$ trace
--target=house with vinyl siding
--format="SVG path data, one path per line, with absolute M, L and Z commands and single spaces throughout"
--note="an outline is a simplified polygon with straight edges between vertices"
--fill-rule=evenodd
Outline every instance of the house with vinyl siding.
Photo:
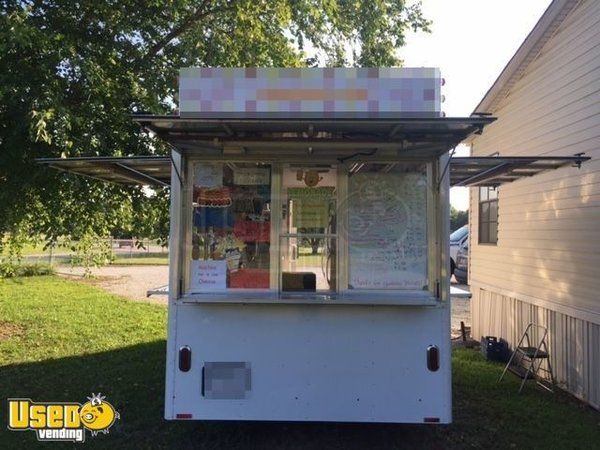
M 596 408 L 600 408 L 600 0 L 554 0 L 477 107 L 474 113 L 490 113 L 498 119 L 470 142 L 472 156 L 568 156 L 582 153 L 592 158 L 579 168 L 565 167 L 502 185 L 496 189 L 486 187 L 470 188 L 470 208 L 469 277 L 472 294 L 472 330 L 475 338 L 488 335 L 499 336 L 515 346 L 528 323 L 544 325 L 549 331 L 549 348 L 555 378 L 559 385 Z

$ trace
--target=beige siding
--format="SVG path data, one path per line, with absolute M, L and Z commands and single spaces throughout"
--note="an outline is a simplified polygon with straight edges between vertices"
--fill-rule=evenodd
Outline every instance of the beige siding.
M 474 294 L 477 299 L 472 309 L 473 321 L 485 331 L 484 335 L 502 336 L 512 343 L 518 342 L 525 327 L 531 322 L 546 326 L 550 330 L 548 346 L 552 359 L 553 370 L 555 379 L 558 384 L 595 407 L 600 409 L 600 385 L 598 381 L 600 362 L 600 348 L 597 344 L 600 340 L 600 325 L 579 320 L 564 314 L 523 301 L 480 288 Z M 531 336 L 536 340 L 540 337 Z
M 487 334 L 505 336 L 512 344 L 529 319 L 550 325 L 559 379 L 568 389 L 596 406 L 600 404 L 600 243 L 600 1 L 584 0 L 566 19 L 493 113 L 499 119 L 473 141 L 472 155 L 483 156 L 497 152 L 501 155 L 570 155 L 582 152 L 593 158 L 579 169 L 567 167 L 502 186 L 499 192 L 499 228 L 497 245 L 478 245 L 478 189 L 471 189 L 470 279 L 473 289 L 473 329 L 475 336 Z

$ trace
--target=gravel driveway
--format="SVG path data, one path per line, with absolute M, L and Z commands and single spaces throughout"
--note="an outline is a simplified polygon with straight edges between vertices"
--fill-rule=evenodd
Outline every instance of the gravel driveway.
M 452 337 L 454 338 L 460 336 L 460 322 L 463 321 L 467 327 L 470 327 L 470 321 L 471 317 L 470 312 L 470 307 L 471 303 L 469 298 L 460 298 L 452 297 L 451 304 L 451 323 Z M 465 285 L 461 285 L 457 287 L 465 290 L 469 290 L 469 287 Z
M 102 288 L 112 293 L 135 300 L 148 301 L 154 303 L 167 304 L 167 296 L 163 295 L 154 295 L 148 298 L 145 294 L 148 290 L 163 286 L 168 284 L 168 266 L 164 265 L 147 265 L 143 266 L 108 266 L 92 269 L 93 278 L 83 279 L 84 269 L 76 267 L 72 269 L 65 267 L 60 267 L 56 270 L 58 274 L 67 278 L 76 279 Z

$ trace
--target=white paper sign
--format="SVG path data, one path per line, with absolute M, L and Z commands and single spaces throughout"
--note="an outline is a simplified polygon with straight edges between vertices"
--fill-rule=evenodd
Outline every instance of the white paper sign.
M 207 261 L 203 260 L 192 260 L 191 265 L 191 290 L 195 292 L 202 291 L 206 291 L 223 290 L 227 289 L 226 284 L 226 277 L 227 265 L 225 260 L 211 260 Z
M 269 168 L 237 168 L 234 172 L 234 183 L 237 185 L 267 185 L 270 183 L 269 174 Z
M 194 186 L 211 187 L 222 186 L 223 182 L 223 164 L 221 163 L 201 162 L 203 163 L 196 164 L 194 168 Z

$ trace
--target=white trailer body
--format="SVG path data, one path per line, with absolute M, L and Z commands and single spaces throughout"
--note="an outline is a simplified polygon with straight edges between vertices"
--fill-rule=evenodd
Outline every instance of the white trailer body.
M 166 419 L 182 418 L 232 420 L 346 421 L 357 422 L 392 422 L 421 423 L 429 421 L 447 423 L 451 420 L 450 340 L 439 324 L 447 324 L 448 309 L 420 307 L 316 306 L 314 311 L 303 311 L 307 307 L 295 305 L 232 305 L 181 305 L 176 307 L 176 325 L 178 329 L 175 345 L 170 344 L 168 366 Z M 207 361 L 248 363 L 251 379 L 243 398 L 207 398 L 202 391 L 202 367 Z M 192 369 L 180 374 L 177 367 L 177 349 L 187 344 L 192 348 Z M 441 351 L 440 369 L 434 373 L 427 369 L 426 352 L 429 345 L 437 345 Z
M 342 244 L 336 246 L 336 289 L 289 292 L 283 288 L 281 278 L 287 232 L 277 220 L 271 221 L 269 289 L 228 289 L 206 293 L 194 289 L 190 264 L 194 168 L 203 164 L 213 165 L 216 160 L 176 154 L 174 160 L 179 170 L 173 171 L 171 229 L 171 268 L 165 410 L 166 419 L 351 421 L 362 422 L 449 423 L 451 418 L 450 309 L 447 268 L 448 236 L 447 209 L 448 181 L 438 178 L 448 157 L 429 159 L 368 164 L 385 167 L 395 165 L 423 167 L 427 184 L 419 187 L 425 191 L 422 217 L 426 217 L 427 263 L 423 279 L 432 280 L 424 289 L 351 289 L 348 285 L 350 234 L 342 223 L 348 223 L 353 210 L 347 189 L 350 170 L 357 161 L 342 165 L 333 157 L 328 164 L 322 158 L 317 165 L 298 162 L 298 157 L 271 157 L 271 218 L 285 217 L 286 200 L 281 181 L 287 163 L 297 167 L 336 167 L 337 230 L 329 230 Z M 182 189 L 176 173 L 185 174 Z M 351 147 L 340 156 L 357 152 Z M 181 367 L 182 357 L 189 366 Z M 373 180 L 381 175 L 373 171 Z
M 449 149 L 482 126 L 488 119 L 444 119 L 439 112 L 441 81 L 437 69 L 334 69 L 285 70 L 281 69 L 183 69 L 180 78 L 180 117 L 139 121 L 178 149 L 172 154 L 169 315 L 165 409 L 166 419 L 337 421 L 368 422 L 450 423 L 452 417 L 448 235 Z

